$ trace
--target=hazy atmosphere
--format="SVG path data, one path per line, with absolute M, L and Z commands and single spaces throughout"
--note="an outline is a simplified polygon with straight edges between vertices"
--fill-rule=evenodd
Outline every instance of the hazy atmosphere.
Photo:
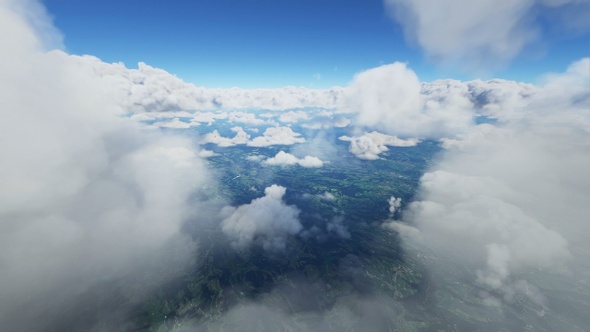
M 369 0 L 300 0 L 138 1 L 0 0 L 0 319 L 1 331 L 587 331 L 590 321 L 590 115 L 590 3 L 576 0 L 445 1 Z

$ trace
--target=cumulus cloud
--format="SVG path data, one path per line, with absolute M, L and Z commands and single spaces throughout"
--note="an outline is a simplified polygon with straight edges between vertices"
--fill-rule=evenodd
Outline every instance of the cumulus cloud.
M 588 7 L 581 1 L 570 0 L 560 1 L 518 0 L 504 1 L 500 4 L 494 0 L 474 1 L 459 0 L 430 2 L 419 2 L 408 0 L 384 0 L 385 4 L 392 17 L 402 25 L 408 39 L 419 45 L 432 60 L 448 64 L 465 66 L 469 69 L 493 68 L 506 63 L 524 50 L 527 46 L 541 38 L 542 31 L 537 13 L 544 13 L 551 19 L 561 25 L 574 25 L 588 27 L 587 19 Z M 559 17 L 564 11 L 572 13 L 579 12 L 586 15 L 569 15 L 569 20 Z M 577 21 L 569 24 L 568 21 Z
M 281 113 L 279 116 L 279 121 L 283 122 L 284 123 L 296 123 L 300 121 L 301 120 L 307 120 L 309 119 L 309 115 L 304 111 L 289 111 L 287 112 Z
M 319 115 L 311 121 L 301 124 L 301 127 L 316 130 L 321 129 L 342 128 L 346 127 L 350 125 L 352 121 L 348 118 L 344 116 L 340 115 L 335 116 L 331 115 L 328 116 L 324 115 Z
M 401 204 L 402 199 L 398 197 L 398 198 L 391 196 L 388 201 L 389 205 L 389 208 L 390 216 L 392 219 L 399 210 L 400 210 Z
M 493 79 L 486 81 L 476 80 L 463 83 L 467 88 L 469 98 L 473 103 L 478 114 L 503 120 L 511 115 L 511 110 L 525 108 L 530 102 L 530 97 L 539 91 L 539 87 L 529 84 L 499 79 Z M 433 85 L 437 83 L 439 81 L 434 81 Z
M 208 158 L 220 155 L 216 153 L 215 152 L 210 150 L 203 149 L 199 151 L 199 156 L 202 158 Z
M 322 90 L 299 87 L 288 87 L 276 89 L 252 89 L 248 90 L 239 88 L 223 89 L 211 89 L 184 82 L 179 78 L 161 69 L 155 68 L 140 62 L 137 69 L 128 69 L 121 63 L 107 64 L 92 56 L 73 57 L 85 66 L 92 67 L 96 74 L 109 81 L 118 90 L 117 94 L 125 97 L 125 106 L 129 111 L 136 112 L 201 111 L 209 111 L 218 109 L 231 110 L 265 109 L 270 110 L 280 110 L 309 107 L 313 106 L 317 107 L 332 108 L 338 104 L 344 89 L 340 87 L 336 87 Z
M 222 212 L 224 219 L 222 222 L 222 229 L 225 234 L 232 239 L 233 244 L 237 249 L 242 249 L 254 243 L 260 245 L 267 251 L 279 251 L 285 249 L 287 238 L 298 233 L 302 230 L 302 226 L 299 220 L 299 215 L 300 211 L 294 206 L 288 205 L 283 202 L 283 197 L 286 192 L 286 188 L 278 185 L 273 185 L 265 189 L 265 196 L 260 198 L 255 199 L 249 204 L 245 204 L 238 207 L 226 207 Z
M 270 127 L 264 131 L 263 135 L 255 137 L 251 141 L 247 143 L 248 146 L 257 147 L 262 147 L 274 145 L 292 145 L 297 143 L 301 143 L 305 142 L 305 138 L 301 137 L 300 138 L 301 134 L 294 132 L 291 128 L 287 127 Z
M 417 139 L 400 139 L 395 136 L 386 135 L 375 131 L 356 137 L 342 136 L 338 138 L 341 140 L 350 142 L 349 151 L 360 159 L 373 160 L 379 159 L 379 154 L 380 154 L 388 150 L 387 146 L 408 147 L 414 146 L 421 141 Z
M 324 192 L 321 196 L 320 194 L 320 198 L 327 201 L 334 201 L 336 199 L 335 195 L 329 192 Z
M 357 113 L 356 124 L 362 126 L 372 127 L 393 135 L 433 138 L 439 138 L 463 132 L 472 126 L 474 114 L 472 110 L 473 105 L 467 95 L 465 86 L 457 82 L 449 81 L 441 82 L 435 86 L 445 90 L 445 94 L 439 94 L 435 96 L 429 96 L 434 87 L 423 91 L 423 87 L 415 73 L 403 63 L 396 62 L 391 64 L 378 67 L 357 74 L 345 94 L 341 108 L 345 111 Z
M 305 142 L 305 138 L 301 137 L 301 134 L 294 132 L 290 127 L 271 127 L 266 129 L 262 135 L 250 139 L 251 136 L 241 127 L 237 126 L 230 129 L 237 134 L 232 138 L 222 136 L 217 130 L 216 130 L 203 136 L 200 141 L 200 144 L 212 143 L 222 147 L 229 147 L 239 145 L 245 145 L 253 147 L 264 147 L 276 145 L 291 145 Z
M 221 119 L 225 119 L 229 118 L 227 112 L 202 112 L 198 111 L 191 114 L 191 123 L 208 123 L 206 124 L 211 125 L 217 120 Z M 168 113 L 166 112 L 162 112 L 163 114 Z
M 217 145 L 221 147 L 231 147 L 231 146 L 247 144 L 249 143 L 250 135 L 241 128 L 236 126 L 232 128 L 232 131 L 236 132 L 235 137 L 231 138 L 221 136 L 217 130 L 216 130 L 203 136 L 200 143 L 203 144 L 212 143 Z
M 303 158 L 298 158 L 291 154 L 287 153 L 283 151 L 279 151 L 275 157 L 269 158 L 264 161 L 264 164 L 275 166 L 282 166 L 299 165 L 303 167 L 310 168 L 317 168 L 323 166 L 323 161 L 316 157 L 310 156 L 306 156 Z
M 333 126 L 337 128 L 343 128 L 348 126 L 351 124 L 351 120 L 345 117 L 339 116 L 335 118 L 333 122 Z
M 511 301 L 530 282 L 518 279 L 525 273 L 541 268 L 562 270 L 568 262 L 575 261 L 569 268 L 578 269 L 588 258 L 588 245 L 579 234 L 587 234 L 590 230 L 587 220 L 590 210 L 585 202 L 590 201 L 590 181 L 586 173 L 590 166 L 590 107 L 590 58 L 575 62 L 565 73 L 551 75 L 545 84 L 536 88 L 539 92 L 528 97 L 528 102 L 520 108 L 514 103 L 511 115 L 502 125 L 479 125 L 449 146 L 441 161 L 421 179 L 420 199 L 409 204 L 403 215 L 403 223 L 395 222 L 388 224 L 410 240 L 418 242 L 470 267 L 474 278 L 479 284 Z M 533 292 L 525 294 L 544 306 L 542 297 Z M 579 281 L 563 276 L 563 281 L 580 288 Z
M 194 250 L 194 243 L 180 235 L 179 230 L 197 202 L 190 202 L 190 198 L 206 181 L 207 172 L 190 143 L 184 139 L 160 136 L 155 132 L 142 130 L 137 123 L 124 117 L 126 104 L 119 99 L 116 86 L 96 75 L 92 67 L 84 66 L 75 58 L 60 51 L 44 52 L 42 40 L 29 25 L 31 21 L 42 27 L 52 25 L 36 2 L 2 0 L 0 4 L 0 73 L 0 111 L 5 121 L 0 122 L 0 228 L 0 329 L 8 331 L 53 329 L 64 330 L 59 324 L 76 324 L 75 320 L 65 323 L 60 318 L 78 309 L 103 305 L 88 302 L 89 292 L 100 284 L 101 291 L 109 292 L 109 283 L 150 275 L 149 263 L 173 239 L 182 247 L 179 252 Z M 124 314 L 125 308 L 119 305 L 98 309 L 78 328 L 86 329 L 103 314 Z M 172 259 L 160 262 L 172 272 L 180 264 Z

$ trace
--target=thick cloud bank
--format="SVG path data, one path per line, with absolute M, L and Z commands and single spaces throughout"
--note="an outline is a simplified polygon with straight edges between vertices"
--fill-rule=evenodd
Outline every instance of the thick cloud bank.
M 181 240 L 179 229 L 191 210 L 188 197 L 205 182 L 206 171 L 189 142 L 142 131 L 138 125 L 120 116 L 125 112 L 110 85 L 96 76 L 92 70 L 61 51 L 44 52 L 41 48 L 43 42 L 29 26 L 30 21 L 43 28 L 52 24 L 35 3 L 3 0 L 0 4 L 0 108 L 3 120 L 0 125 L 0 248 L 0 329 L 7 331 L 49 329 L 62 329 L 59 324 L 74 324 L 75 319 L 67 323 L 57 318 L 69 315 L 66 308 L 95 306 L 95 301 L 84 302 L 85 294 L 100 283 L 103 292 L 108 292 L 107 283 L 125 278 L 144 277 L 149 274 L 148 263 L 172 239 Z M 96 308 L 82 324 L 92 325 L 99 315 L 124 315 L 124 308 L 112 306 L 109 313 Z M 192 249 L 190 241 L 182 244 L 186 252 Z M 168 267 L 172 271 L 176 264 L 171 257 Z
M 286 242 L 289 236 L 297 234 L 302 230 L 302 226 L 299 220 L 299 215 L 300 211 L 294 206 L 286 205 L 282 199 L 286 192 L 286 188 L 277 185 L 273 185 L 265 189 L 265 196 L 260 198 L 254 199 L 251 203 L 240 206 L 236 208 L 232 207 L 226 207 L 222 213 L 225 218 L 222 222 L 222 231 L 231 238 L 233 243 L 238 249 L 242 249 L 253 243 L 261 245 L 266 251 L 279 251 L 286 248 Z
M 405 136 L 426 138 L 451 136 L 464 131 L 472 125 L 474 116 L 473 105 L 468 96 L 467 87 L 459 82 L 450 81 L 446 82 L 441 81 L 436 86 L 437 91 L 431 87 L 423 91 L 423 87 L 415 73 L 404 64 L 398 62 L 371 69 L 357 74 L 344 94 L 342 109 L 351 112 L 357 113 L 356 125 L 375 128 L 390 134 Z
M 538 87 L 538 93 L 528 97 L 528 104 L 519 108 L 515 102 L 500 126 L 478 125 L 451 145 L 441 161 L 421 179 L 420 199 L 410 204 L 403 214 L 403 223 L 394 222 L 388 225 L 397 230 L 409 239 L 446 254 L 454 260 L 461 260 L 472 269 L 479 284 L 510 301 L 517 292 L 523 292 L 523 280 L 518 280 L 522 274 L 537 269 L 550 269 L 564 272 L 564 268 L 577 269 L 589 259 L 589 247 L 582 235 L 590 232 L 589 214 L 590 180 L 588 173 L 590 166 L 590 58 L 585 58 L 571 65 L 565 73 L 547 76 L 545 85 Z M 542 298 L 529 292 L 532 288 L 525 288 L 528 296 L 544 305 Z
M 494 0 L 472 1 L 467 0 L 433 1 L 428 2 L 407 0 L 383 0 L 393 18 L 402 25 L 407 37 L 418 44 L 435 61 L 465 66 L 472 70 L 497 66 L 511 60 L 533 42 L 542 39 L 542 28 L 538 19 L 556 21 L 568 30 L 588 29 L 588 20 L 589 9 L 585 1 L 567 0 L 512 0 L 499 2 Z M 537 13 L 548 13 L 546 17 L 539 17 Z
M 107 64 L 92 56 L 75 57 L 80 63 L 93 68 L 96 74 L 108 79 L 116 86 L 120 94 L 125 96 L 126 109 L 136 112 L 188 111 L 222 109 L 258 109 L 281 110 L 312 106 L 330 108 L 335 107 L 344 88 L 338 87 L 323 90 L 311 89 L 300 87 L 288 87 L 276 89 L 255 89 L 249 90 L 237 88 L 225 89 L 211 89 L 200 87 L 185 82 L 164 70 L 152 67 L 140 62 L 137 69 L 128 69 L 121 63 Z

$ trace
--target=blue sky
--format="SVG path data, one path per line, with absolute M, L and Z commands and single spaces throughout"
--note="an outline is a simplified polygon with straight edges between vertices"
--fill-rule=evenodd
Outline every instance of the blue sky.
M 208 87 L 280 87 L 289 85 L 321 88 L 347 84 L 357 72 L 395 61 L 408 62 L 423 81 L 444 78 L 471 79 L 479 76 L 450 68 L 441 67 L 429 62 L 418 46 L 406 42 L 402 28 L 387 15 L 380 0 L 125 0 L 44 0 L 45 5 L 54 18 L 56 26 L 63 32 L 66 51 L 75 54 L 92 54 L 107 62 L 124 62 L 129 68 L 141 61 L 166 70 L 189 82 Z M 561 71 L 572 61 L 588 55 L 588 34 L 579 34 L 574 37 L 555 33 L 523 54 L 502 70 L 483 74 L 483 78 L 499 77 L 532 82 L 539 74 L 549 71 Z

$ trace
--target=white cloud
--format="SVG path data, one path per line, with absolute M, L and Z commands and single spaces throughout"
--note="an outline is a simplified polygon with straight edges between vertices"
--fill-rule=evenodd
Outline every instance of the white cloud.
M 164 121 L 156 122 L 151 125 L 154 127 L 162 128 L 183 129 L 187 129 L 192 127 L 196 125 L 198 125 L 198 123 L 189 123 L 181 121 L 179 118 L 175 118 L 169 121 Z
M 435 61 L 463 66 L 472 70 L 499 66 L 514 58 L 533 42 L 541 38 L 542 30 L 536 19 L 537 13 L 547 13 L 551 19 L 557 18 L 562 25 L 573 25 L 564 17 L 557 16 L 566 9 L 569 14 L 569 21 L 576 21 L 575 25 L 587 27 L 588 7 L 583 5 L 583 1 L 567 0 L 561 1 L 510 0 L 499 2 L 492 0 L 469 1 L 465 0 L 455 0 L 431 2 L 404 0 L 383 0 L 393 18 L 402 25 L 407 37 L 419 45 Z M 570 15 L 578 11 L 586 15 Z M 552 8 L 542 8 L 543 4 Z
M 291 128 L 287 127 L 273 127 L 267 128 L 263 134 L 252 139 L 250 139 L 250 135 L 241 127 L 237 126 L 230 129 L 237 134 L 232 138 L 221 136 L 217 130 L 207 134 L 201 139 L 200 144 L 212 143 L 222 147 L 229 147 L 237 145 L 245 145 L 253 147 L 263 147 L 275 145 L 291 145 L 305 142 L 305 139 L 299 133 L 293 132 Z
M 590 199 L 590 179 L 587 175 L 590 164 L 590 143 L 588 139 L 590 131 L 590 59 L 586 58 L 573 64 L 565 74 L 552 75 L 544 85 L 536 88 L 539 92 L 528 97 L 527 104 L 515 103 L 511 115 L 499 126 L 483 125 L 477 126 L 452 144 L 434 168 L 421 178 L 420 200 L 409 204 L 403 214 L 405 223 L 394 222 L 388 225 L 407 236 L 410 241 L 416 241 L 471 268 L 474 277 L 482 286 L 501 294 L 508 302 L 530 282 L 518 279 L 526 272 L 540 268 L 560 270 L 573 259 L 572 269 L 579 269 L 588 258 L 589 247 L 584 235 L 590 233 L 590 224 L 586 221 L 590 211 L 587 203 Z M 579 282 L 564 275 L 561 280 L 566 284 L 580 287 Z M 544 306 L 541 295 L 530 293 L 528 297 Z
M 299 221 L 299 210 L 294 206 L 286 205 L 282 199 L 286 192 L 286 188 L 277 185 L 273 185 L 265 189 L 265 196 L 260 198 L 255 199 L 249 204 L 245 204 L 236 208 L 232 207 L 226 207 L 222 213 L 225 218 L 222 222 L 222 231 L 233 240 L 233 245 L 240 250 L 254 243 L 261 245 L 266 251 L 279 251 L 285 249 L 287 238 L 298 233 L 302 230 L 302 226 Z
M 331 193 L 326 191 L 325 193 L 319 194 L 314 195 L 306 193 L 307 194 L 303 194 L 303 197 L 307 199 L 310 199 L 314 197 L 321 199 L 319 200 L 330 201 L 334 201 L 336 200 L 336 196 L 335 195 Z
M 337 128 L 343 128 L 348 126 L 351 124 L 351 120 L 347 118 L 340 116 L 338 117 L 336 117 L 333 123 L 333 126 Z
M 322 199 L 328 201 L 333 201 L 337 198 L 332 193 L 328 192 L 324 192 L 320 197 Z
M 299 160 L 298 163 L 300 166 L 308 168 L 315 168 L 322 167 L 323 165 L 323 161 L 316 157 L 310 156 L 305 156 L 305 157 Z
M 529 104 L 531 96 L 538 93 L 538 87 L 529 84 L 499 79 L 494 79 L 487 81 L 476 80 L 463 83 L 467 86 L 469 97 L 476 107 L 478 114 L 503 119 L 510 116 L 512 110 L 526 107 Z M 433 82 L 435 85 L 437 82 Z
M 254 113 L 238 112 L 230 112 L 229 115 L 228 120 L 231 122 L 236 122 L 248 124 L 253 125 L 261 125 L 266 123 L 266 121 L 257 118 L 255 114 Z
M 182 239 L 179 231 L 196 202 L 188 202 L 194 192 L 206 183 L 207 171 L 189 142 L 181 138 L 164 137 L 153 131 L 142 130 L 139 124 L 124 117 L 126 104 L 122 104 L 116 87 L 95 74 L 93 68 L 60 51 L 44 52 L 40 46 L 44 44 L 29 26 L 31 21 L 42 27 L 52 25 L 36 2 L 2 0 L 0 5 L 0 112 L 5 120 L 0 122 L 0 231 L 0 330 L 29 330 L 54 329 L 50 325 L 66 306 L 86 305 L 84 298 L 93 287 L 105 287 L 112 281 L 137 275 L 148 276 L 148 261 L 157 256 L 164 245 L 177 243 L 184 248 L 193 248 L 188 239 Z M 178 268 L 178 262 L 162 260 L 165 268 Z
M 247 143 L 248 146 L 257 147 L 262 147 L 274 145 L 292 145 L 297 143 L 301 143 L 305 142 L 305 138 L 301 137 L 300 138 L 301 134 L 294 132 L 291 128 L 287 127 L 271 127 L 266 129 L 262 136 L 257 136 Z
M 391 196 L 388 201 L 389 205 L 389 207 L 390 217 L 393 218 L 397 211 L 398 212 L 400 210 L 401 204 L 402 199 L 398 197 L 398 198 Z
M 296 123 L 300 121 L 301 120 L 307 120 L 310 118 L 306 111 L 289 111 L 287 112 L 281 113 L 279 116 L 279 121 L 283 122 L 284 123 Z
M 276 155 L 276 156 L 268 159 L 263 162 L 268 165 L 279 166 L 299 165 L 303 167 L 310 168 L 317 168 L 323 166 L 323 162 L 319 158 L 310 156 L 306 156 L 300 159 L 293 155 L 280 150 Z
M 342 136 L 338 138 L 341 140 L 350 142 L 349 151 L 360 159 L 373 160 L 379 159 L 379 154 L 380 154 L 388 150 L 387 146 L 405 147 L 409 147 L 417 145 L 421 140 L 415 139 L 400 139 L 395 136 L 386 135 L 375 131 L 367 133 L 359 137 L 354 137 Z
M 341 115 L 332 117 L 331 115 L 329 119 L 315 118 L 311 121 L 302 124 L 301 127 L 309 129 L 313 129 L 316 130 L 321 129 L 342 128 L 349 126 L 351 124 L 351 120 Z
M 250 155 L 245 158 L 245 159 L 249 161 L 257 162 L 261 162 L 265 157 L 266 156 L 260 155 Z
M 268 159 L 264 161 L 265 164 L 272 165 L 279 165 L 283 166 L 294 165 L 298 164 L 299 158 L 283 151 L 279 151 L 276 156 Z
M 423 87 L 415 73 L 402 63 L 397 62 L 392 64 L 382 66 L 359 73 L 345 93 L 344 102 L 342 106 L 343 110 L 359 114 L 354 122 L 358 125 L 375 128 L 390 134 L 405 136 L 432 138 L 439 138 L 460 133 L 471 127 L 473 123 L 473 105 L 467 95 L 465 86 L 459 82 L 447 81 L 442 81 L 436 86 L 445 90 L 444 98 L 429 96 L 429 92 L 432 88 L 423 92 Z
M 221 147 L 229 147 L 237 145 L 241 145 L 249 143 L 250 135 L 244 131 L 242 127 L 233 127 L 232 131 L 236 132 L 236 134 L 233 138 L 229 138 L 221 136 L 217 130 L 216 130 L 203 136 L 200 143 L 201 144 L 213 143 Z
M 228 117 L 228 113 L 226 112 L 203 112 L 197 111 L 192 114 L 191 119 L 191 124 L 194 123 L 207 123 L 208 125 L 212 125 L 216 120 L 225 119 L 229 118 Z M 167 112 L 162 112 L 165 113 Z
M 204 149 L 199 151 L 199 157 L 204 158 L 208 158 L 220 155 L 216 153 L 213 151 Z
M 236 88 L 226 89 L 210 89 L 187 83 L 175 76 L 163 70 L 152 67 L 144 63 L 139 63 L 137 69 L 128 69 L 121 63 L 107 64 L 92 56 L 74 57 L 82 65 L 90 67 L 105 80 L 109 81 L 118 90 L 117 94 L 124 97 L 126 109 L 135 112 L 208 111 L 219 109 L 230 110 L 265 109 L 272 110 L 280 110 L 309 107 L 311 106 L 327 108 L 332 108 L 337 105 L 343 92 L 343 88 L 337 87 L 322 90 L 299 87 L 288 87 L 276 89 L 253 89 L 249 90 Z

